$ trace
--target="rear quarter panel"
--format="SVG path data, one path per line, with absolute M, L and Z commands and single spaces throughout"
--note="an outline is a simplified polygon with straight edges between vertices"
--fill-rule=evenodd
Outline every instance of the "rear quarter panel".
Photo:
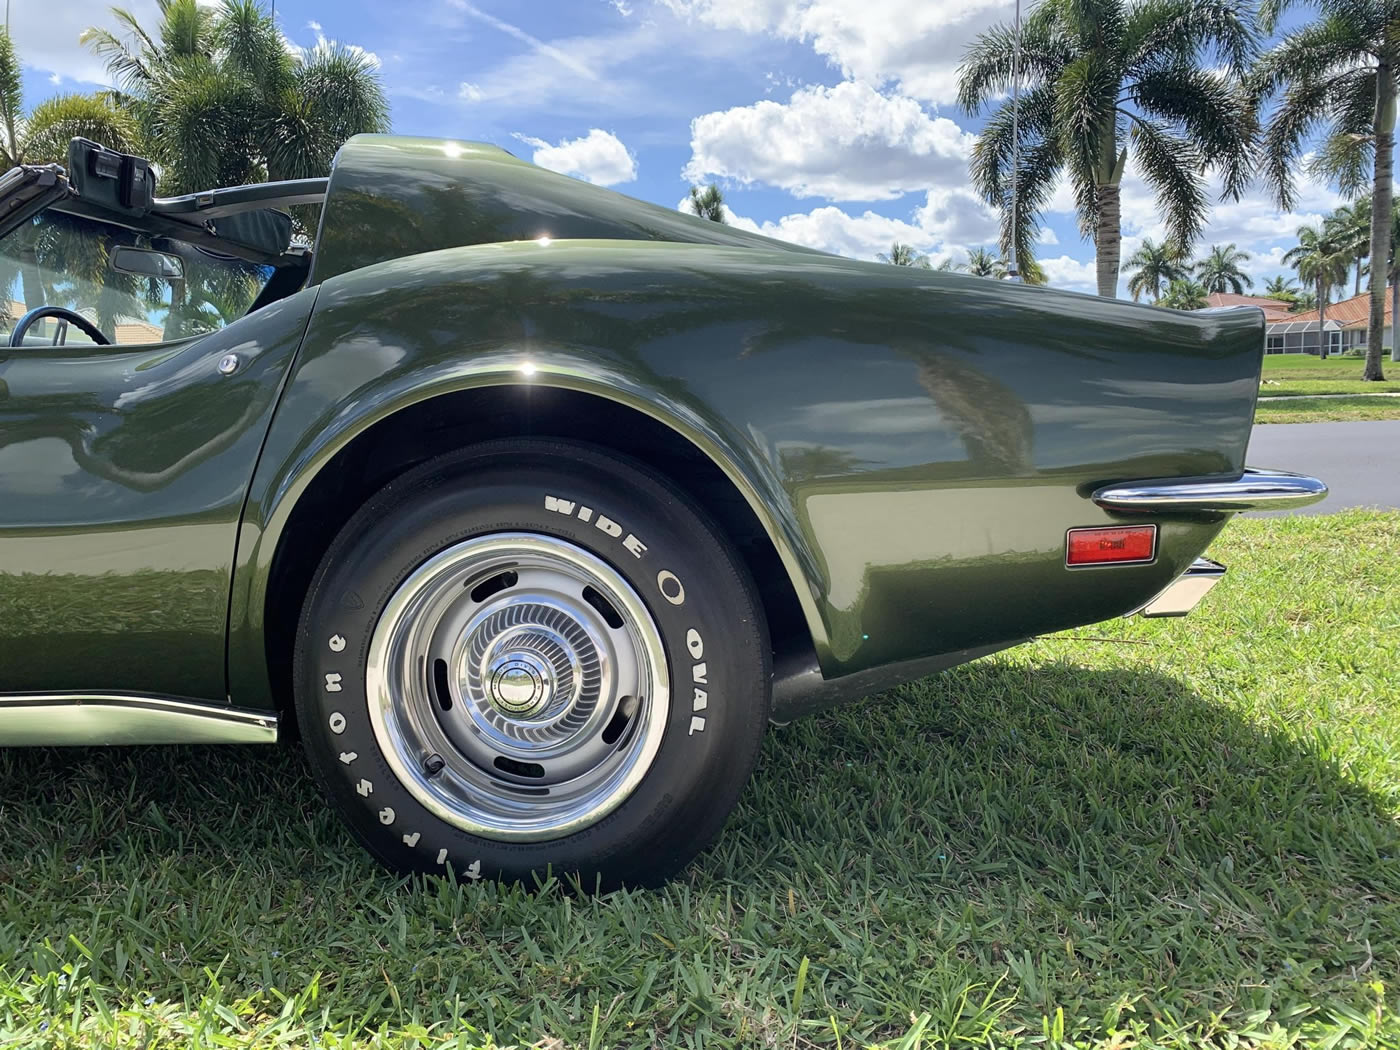
M 254 480 L 234 596 L 234 666 L 257 664 L 265 582 L 278 536 L 299 491 L 355 434 L 409 403 L 450 390 L 492 384 L 528 420 L 532 385 L 567 386 L 633 405 L 679 430 L 717 459 L 755 507 L 789 569 L 827 676 L 1100 620 L 1132 609 L 1166 584 L 1206 546 L 1222 521 L 1161 521 L 1158 559 L 1151 565 L 1072 571 L 1064 567 L 1065 530 L 1114 521 L 1086 498 L 1099 485 L 1123 479 L 1237 475 L 1242 467 L 1262 351 L 1262 325 L 1251 311 L 1193 316 L 1009 283 L 774 250 L 689 244 L 576 241 L 460 247 L 376 265 L 326 281 Z

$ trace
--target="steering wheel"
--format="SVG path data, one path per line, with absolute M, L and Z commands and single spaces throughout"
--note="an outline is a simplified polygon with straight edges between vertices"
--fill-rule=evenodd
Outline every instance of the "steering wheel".
M 70 324 L 76 327 L 91 339 L 96 345 L 110 345 L 111 341 L 92 323 L 76 312 L 59 306 L 40 306 L 29 311 L 21 317 L 14 327 L 9 340 L 9 347 L 22 347 L 28 330 L 38 321 L 51 316 L 60 318 L 64 322 L 55 333 L 52 345 L 63 345 L 66 340 L 66 327 Z

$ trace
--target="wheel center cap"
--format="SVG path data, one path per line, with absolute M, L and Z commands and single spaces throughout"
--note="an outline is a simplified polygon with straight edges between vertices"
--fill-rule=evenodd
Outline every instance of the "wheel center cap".
M 517 652 L 503 654 L 492 661 L 488 675 L 488 688 L 491 702 L 501 713 L 516 717 L 527 717 L 536 715 L 548 708 L 554 693 L 553 669 L 535 653 Z

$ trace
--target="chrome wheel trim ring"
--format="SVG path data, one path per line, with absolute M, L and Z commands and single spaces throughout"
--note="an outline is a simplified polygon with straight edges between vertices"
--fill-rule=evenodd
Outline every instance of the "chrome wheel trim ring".
M 499 841 L 538 841 L 562 837 L 598 822 L 628 798 L 654 763 L 670 713 L 668 664 L 657 624 L 631 585 L 608 564 L 574 543 L 537 533 L 493 533 L 458 543 L 429 559 L 398 586 L 379 618 L 370 642 L 366 675 L 368 708 L 375 739 L 396 777 L 413 798 L 440 819 L 464 831 Z M 590 588 L 604 608 L 584 597 Z

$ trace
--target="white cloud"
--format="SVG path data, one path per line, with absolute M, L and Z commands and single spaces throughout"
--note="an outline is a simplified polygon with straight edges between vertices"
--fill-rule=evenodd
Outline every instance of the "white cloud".
M 584 137 L 560 142 L 554 146 L 544 140 L 517 133 L 515 137 L 535 149 L 532 159 L 535 164 L 548 169 L 577 177 L 598 185 L 609 186 L 635 180 L 637 173 L 636 158 L 616 136 L 609 132 L 594 128 Z
M 904 218 L 883 215 L 869 209 L 857 214 L 829 205 L 760 222 L 736 213 L 726 204 L 726 219 L 734 227 L 852 258 L 869 260 L 888 250 L 894 241 L 905 243 L 938 259 L 953 257 L 961 260 L 971 247 L 994 247 L 997 233 L 994 216 L 964 190 L 930 191 L 922 204 Z M 685 200 L 676 206 L 686 211 Z
M 311 20 L 306 23 L 306 28 L 307 28 L 318 34 L 322 32 L 323 28 L 320 22 L 313 20 Z
M 476 102 L 482 100 L 485 96 L 481 88 L 476 84 L 464 81 L 459 85 L 458 92 L 458 97 L 469 102 Z
M 1096 268 L 1093 260 L 1081 261 L 1064 254 L 1053 258 L 1039 258 L 1037 261 L 1046 275 L 1048 284 L 1054 287 L 1090 293 L 1096 292 L 1097 285 Z
M 729 0 L 659 0 L 672 11 L 718 27 L 806 42 L 848 77 L 879 83 L 894 81 L 902 93 L 934 103 L 949 103 L 956 99 L 956 69 L 969 39 L 998 21 L 1010 21 L 1014 6 L 1004 0 Z
M 64 0 L 60 3 L 21 2 L 10 6 L 10 33 L 21 62 L 27 66 L 86 84 L 105 84 L 110 81 L 103 62 L 77 42 L 84 29 L 93 26 L 116 29 L 111 14 L 111 0 Z M 158 22 L 159 13 L 155 0 L 136 0 L 128 5 L 124 3 L 144 26 Z
M 966 182 L 966 162 L 975 138 L 946 117 L 932 117 L 912 98 L 884 95 L 865 83 L 845 81 L 833 87 L 815 86 L 798 89 L 786 104 L 768 100 L 696 117 L 691 124 L 692 156 L 683 174 L 694 183 L 716 176 L 748 184 L 758 182 L 788 190 L 798 197 L 819 196 L 834 200 L 886 200 L 942 182 Z

